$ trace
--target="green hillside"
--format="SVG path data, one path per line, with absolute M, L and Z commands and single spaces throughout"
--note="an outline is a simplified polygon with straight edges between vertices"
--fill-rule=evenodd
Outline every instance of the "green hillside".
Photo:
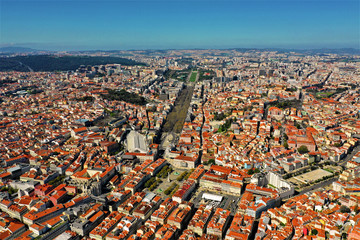
M 63 71 L 76 70 L 79 66 L 84 65 L 96 65 L 113 64 L 113 63 L 125 65 L 144 65 L 143 63 L 139 63 L 130 59 L 115 57 L 101 57 L 79 56 L 62 56 L 62 57 L 51 55 L 33 55 L 29 56 L 20 56 L 5 58 L 0 58 L 0 71 L 22 71 L 26 72 L 30 71 L 29 67 L 34 71 Z

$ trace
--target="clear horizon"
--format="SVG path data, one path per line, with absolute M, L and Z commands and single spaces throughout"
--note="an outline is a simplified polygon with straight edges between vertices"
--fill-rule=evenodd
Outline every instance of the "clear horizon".
M 336 48 L 325 48 L 327 47 L 321 48 L 292 48 L 262 47 L 264 48 L 258 47 L 254 48 L 250 47 L 236 47 L 230 48 L 232 47 L 226 48 L 162 48 L 164 49 L 156 48 L 149 48 L 127 49 L 110 49 L 106 50 L 102 49 L 93 49 L 75 50 L 77 49 L 69 50 L 57 50 L 41 49 L 37 49 L 20 45 L 10 45 L 6 44 L 4 45 L 0 45 L 0 48 L 25 48 L 31 49 L 37 51 L 43 51 L 56 52 L 67 51 L 71 52 L 71 51 L 75 52 L 77 51 L 81 52 L 92 51 L 102 51 L 106 52 L 111 51 L 166 51 L 173 50 L 177 51 L 186 50 L 223 50 L 240 49 L 261 50 L 267 50 L 265 49 L 273 50 L 271 49 L 278 50 L 297 50 L 301 51 L 312 50 L 318 50 L 325 49 L 334 50 L 349 49 L 360 50 L 360 48 L 355 48 L 351 47 L 345 48 L 340 47 Z
M 150 0 L 134 1 L 95 1 L 77 0 L 73 1 L 61 0 L 38 1 L 28 0 L 0 0 L 0 46 L 27 47 L 40 50 L 69 51 L 101 50 L 190 49 L 268 48 L 296 49 L 347 48 L 360 49 L 360 1 L 354 0 L 332 1 L 318 0 L 300 1 L 296 0 L 284 1 L 207 1 L 203 0 L 191 1 L 154 1 Z

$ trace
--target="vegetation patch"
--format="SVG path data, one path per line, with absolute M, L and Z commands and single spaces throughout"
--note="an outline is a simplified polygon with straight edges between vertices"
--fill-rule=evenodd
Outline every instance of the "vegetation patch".
M 10 187 L 5 186 L 1 188 L 0 191 L 1 192 L 8 192 L 10 195 L 17 192 L 18 190 L 19 189 L 15 189 L 11 187 Z
M 179 189 L 179 185 L 178 185 L 171 191 L 170 196 L 174 195 L 177 190 Z
M 349 88 L 336 88 L 338 89 L 330 90 L 320 90 L 320 91 L 317 89 L 307 89 L 306 91 L 312 94 L 318 99 L 322 99 L 329 98 L 336 94 L 341 93 L 347 90 Z
M 135 93 L 128 92 L 124 89 L 119 90 L 121 91 L 111 89 L 107 89 L 108 93 L 109 94 L 102 94 L 101 96 L 102 98 L 107 100 L 114 101 L 114 100 L 127 102 L 132 104 L 141 105 L 146 105 L 147 101 L 145 98 Z
M 175 79 L 181 81 L 186 82 L 188 76 L 190 72 L 190 70 L 183 70 L 179 71 L 176 71 L 174 75 L 173 76 Z
M 192 82 L 195 82 L 196 80 L 197 75 L 198 73 L 194 71 L 194 72 L 191 73 L 190 80 L 188 81 Z
M 221 113 L 215 112 L 214 113 L 214 120 L 217 121 L 221 121 L 228 117 L 230 114 L 226 114 L 222 112 Z
M 61 175 L 56 178 L 48 182 L 49 185 L 52 185 L 56 187 L 57 186 L 61 184 L 61 182 L 62 184 L 66 176 L 65 175 Z
M 213 70 L 209 70 L 199 69 L 198 72 L 199 76 L 198 80 L 201 81 L 205 80 L 209 80 L 213 79 L 216 75 L 216 74 Z
M 308 148 L 304 145 L 301 146 L 297 149 L 300 154 L 304 154 L 309 152 Z
M 161 178 L 165 178 L 173 171 L 172 167 L 170 167 L 167 165 L 163 167 L 159 173 L 157 173 L 156 177 Z
M 230 128 L 231 124 L 234 120 L 231 118 L 229 119 L 227 119 L 224 124 L 219 127 L 218 131 L 219 133 L 224 132 L 225 132 Z
M 151 191 L 152 191 L 157 187 L 158 187 L 159 184 L 163 182 L 162 181 L 161 179 L 156 179 L 156 177 L 153 177 L 151 178 L 146 182 L 144 186 L 150 190 Z
M 277 102 L 273 104 L 270 105 L 274 105 L 274 106 L 282 109 L 289 108 L 296 108 L 300 106 L 301 106 L 301 101 L 299 100 L 285 100 L 287 101 L 283 101 Z
M 179 188 L 179 185 L 175 183 L 172 183 L 164 192 L 165 195 L 169 195 L 175 190 L 173 189 Z
M 331 169 L 328 168 L 323 170 L 327 171 L 331 173 L 333 173 L 335 172 Z
M 90 96 L 83 96 L 85 97 L 78 98 L 75 100 L 80 101 L 92 102 L 96 99 L 94 97 Z
M 247 173 L 250 175 L 255 174 L 253 173 L 258 173 L 261 171 L 257 168 L 253 169 L 252 167 L 251 169 L 249 169 Z
M 130 59 L 115 57 L 101 57 L 79 56 L 63 56 L 61 57 L 53 55 L 33 55 L 31 56 L 20 56 L 5 58 L 0 58 L 0 71 L 17 71 L 28 72 L 30 71 L 29 67 L 34 71 L 73 71 L 77 69 L 82 65 L 89 66 L 111 64 L 119 64 L 132 66 L 133 65 L 146 65 L 135 61 Z
M 184 172 L 178 176 L 176 180 L 178 181 L 182 181 L 184 179 L 188 172 L 186 171 Z

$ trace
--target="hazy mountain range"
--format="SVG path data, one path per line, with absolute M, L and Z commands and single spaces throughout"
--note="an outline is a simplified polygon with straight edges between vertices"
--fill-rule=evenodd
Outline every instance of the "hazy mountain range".
M 356 55 L 360 55 L 360 49 L 350 48 L 346 48 L 332 49 L 328 48 L 316 49 L 299 49 L 265 48 L 230 48 L 228 49 L 220 49 L 223 50 L 235 50 L 241 52 L 245 52 L 253 50 L 260 51 L 266 51 L 289 52 L 293 52 L 307 54 L 325 54 Z M 0 47 L 0 53 L 5 54 L 28 53 L 46 52 L 50 52 L 54 53 L 57 51 L 39 50 L 30 48 L 22 47 L 8 47 Z M 68 51 L 69 53 L 74 52 L 80 53 L 89 52 L 110 52 L 115 53 L 119 51 L 125 51 L 123 50 L 90 50 L 88 51 Z M 153 49 L 155 50 L 145 50 L 148 51 L 160 51 L 165 54 L 168 50 L 159 50 Z M 206 50 L 204 49 L 192 49 L 195 50 Z M 128 50 L 131 51 L 140 51 L 138 50 Z M 172 51 L 176 49 L 168 49 Z M 177 49 L 179 50 L 186 50 L 184 49 Z
M 36 50 L 31 48 L 21 47 L 1 47 L 0 50 L 1 53 L 26 53 L 37 52 L 40 50 Z

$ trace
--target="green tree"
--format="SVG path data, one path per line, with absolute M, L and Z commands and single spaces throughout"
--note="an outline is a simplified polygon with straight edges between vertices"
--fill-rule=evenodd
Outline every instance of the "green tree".
M 342 235 L 342 239 L 347 239 L 347 233 L 343 232 Z
M 329 239 L 330 235 L 331 234 L 327 231 L 325 231 L 325 238 L 328 239 Z
M 296 87 L 292 87 L 290 88 L 286 88 L 285 92 L 286 91 L 293 92 L 297 91 L 297 88 Z
M 343 213 L 350 213 L 351 212 L 350 208 L 347 207 L 343 205 L 340 207 L 340 212 Z
M 251 175 L 254 174 L 254 170 L 253 169 L 249 169 L 247 173 L 247 174 Z
M 288 140 L 289 139 L 287 134 L 284 134 L 285 141 L 286 140 Z
M 283 145 L 287 150 L 289 147 L 288 142 L 286 140 Z
M 145 187 L 148 188 L 152 185 L 153 185 L 153 184 L 155 181 L 155 177 L 150 178 L 145 184 Z
M 10 187 L 8 191 L 8 192 L 10 195 L 15 193 L 19 190 L 17 189 L 15 189 L 11 187 Z
M 335 143 L 334 146 L 337 147 L 341 147 L 341 143 Z
M 355 214 L 358 214 L 360 211 L 359 207 L 357 204 L 354 209 Z
M 308 148 L 305 146 L 303 145 L 301 146 L 297 149 L 300 154 L 304 154 L 309 152 Z
M 311 231 L 311 235 L 317 235 L 318 233 L 319 232 L 315 229 L 312 229 Z
M 207 161 L 207 164 L 215 164 L 215 160 L 213 159 L 211 159 Z

